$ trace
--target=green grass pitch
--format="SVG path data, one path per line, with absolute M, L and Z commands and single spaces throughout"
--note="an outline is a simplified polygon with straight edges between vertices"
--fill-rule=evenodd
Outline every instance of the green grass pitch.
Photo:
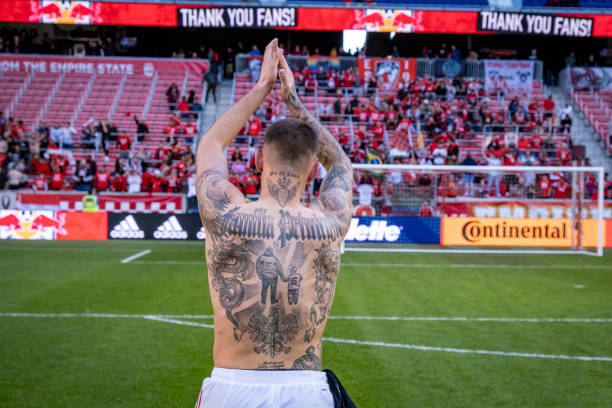
M 377 344 L 323 343 L 323 365 L 335 371 L 359 407 L 612 407 L 612 250 L 601 258 L 578 255 L 497 255 L 345 253 L 335 300 L 325 337 L 370 342 Z M 202 242 L 28 242 L 0 241 L 0 407 L 193 407 L 203 379 L 211 373 L 213 333 L 209 328 L 151 320 L 141 317 L 81 317 L 33 316 L 27 314 L 92 313 L 135 315 L 211 315 Z M 543 318 L 575 318 L 579 321 L 377 320 L 338 318 L 344 316 Z M 211 319 L 181 317 L 179 322 L 212 323 Z M 147 249 L 152 252 L 123 264 L 119 261 Z M 606 357 L 595 361 L 561 358 L 565 356 Z M 478 350 L 502 352 L 498 354 L 478 354 Z

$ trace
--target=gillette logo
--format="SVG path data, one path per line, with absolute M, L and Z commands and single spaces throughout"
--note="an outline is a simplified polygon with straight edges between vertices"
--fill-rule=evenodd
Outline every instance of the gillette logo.
M 394 242 L 398 240 L 401 234 L 401 229 L 399 226 L 390 224 L 385 220 L 372 220 L 369 226 L 364 224 L 359 225 L 359 218 L 352 218 L 348 232 L 345 238 L 346 241 L 364 241 L 387 242 Z

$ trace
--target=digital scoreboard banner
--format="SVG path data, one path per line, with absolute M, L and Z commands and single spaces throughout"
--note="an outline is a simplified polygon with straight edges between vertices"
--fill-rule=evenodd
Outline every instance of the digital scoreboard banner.
M 516 34 L 546 35 L 551 36 L 580 37 L 591 37 L 593 34 L 593 18 L 574 16 L 564 16 L 545 14 L 504 12 L 482 11 L 478 13 L 477 30 L 486 32 Z
M 297 26 L 297 8 L 283 7 L 244 7 L 184 8 L 182 7 L 177 9 L 177 25 L 181 27 L 224 28 L 288 28 Z
M 340 31 L 348 29 L 356 29 L 377 32 L 476 34 L 483 33 L 508 33 L 569 37 L 612 37 L 612 14 L 552 14 L 473 11 L 355 8 L 279 7 L 229 7 L 207 6 L 195 7 L 189 4 L 110 2 L 79 0 L 0 0 L 0 21 L 58 24 L 116 25 L 137 26 L 220 28 L 258 28 L 327 31 Z

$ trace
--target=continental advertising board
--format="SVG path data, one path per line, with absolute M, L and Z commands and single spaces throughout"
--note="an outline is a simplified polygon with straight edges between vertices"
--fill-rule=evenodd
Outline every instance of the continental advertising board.
M 523 246 L 534 247 L 572 247 L 572 238 L 577 242 L 577 231 L 572 231 L 572 220 L 563 218 L 559 219 L 495 218 L 484 218 L 467 217 L 463 218 L 442 218 L 441 241 L 442 246 L 482 246 L 519 247 Z M 582 245 L 586 247 L 597 247 L 597 220 L 588 219 L 583 221 L 582 234 Z

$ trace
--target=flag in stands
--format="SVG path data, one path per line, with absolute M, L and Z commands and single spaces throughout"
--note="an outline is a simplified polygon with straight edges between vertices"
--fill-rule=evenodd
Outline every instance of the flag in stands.
M 307 63 L 309 70 L 313 73 L 326 72 L 331 69 L 340 69 L 340 57 L 315 56 L 309 56 L 307 59 Z
M 366 159 L 368 164 L 382 164 L 383 162 L 380 156 L 374 151 L 368 151 L 367 153 L 367 157 Z
M 391 143 L 391 147 L 405 152 L 409 150 L 412 145 L 410 135 L 410 130 L 402 129 L 396 131 L 392 138 Z

